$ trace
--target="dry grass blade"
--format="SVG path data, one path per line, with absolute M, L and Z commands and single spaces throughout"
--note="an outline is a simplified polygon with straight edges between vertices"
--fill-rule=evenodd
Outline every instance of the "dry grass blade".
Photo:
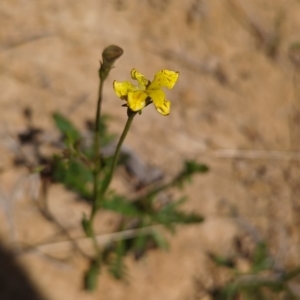
M 69 250 L 74 242 L 76 243 L 79 248 L 83 250 L 88 252 L 92 252 L 93 248 L 91 239 L 87 237 L 82 237 L 80 238 L 56 242 L 42 244 L 31 247 L 29 251 L 21 251 L 17 254 L 21 255 L 30 252 L 43 252 L 41 253 L 56 251 L 62 251 Z M 153 226 L 150 226 L 137 229 L 131 229 L 113 233 L 98 235 L 96 237 L 96 241 L 98 245 L 103 245 L 112 242 L 132 238 L 141 235 L 147 235 L 153 233 L 154 230 L 159 228 L 162 226 L 157 225 Z
M 289 161 L 293 160 L 296 161 L 300 161 L 300 152 L 298 151 L 291 151 L 261 150 L 249 150 L 229 149 L 219 149 L 221 150 L 216 150 L 211 153 L 214 156 L 219 158 L 244 159 L 257 159 L 278 160 Z

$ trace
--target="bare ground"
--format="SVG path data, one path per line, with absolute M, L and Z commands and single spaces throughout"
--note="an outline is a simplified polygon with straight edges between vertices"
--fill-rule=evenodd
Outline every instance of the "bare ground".
M 4 284 L 0 284 L 3 299 L 19 299 L 18 290 L 23 291 L 23 297 L 42 299 L 196 299 L 209 299 L 204 290 L 226 279 L 226 274 L 220 274 L 207 258 L 207 251 L 229 257 L 236 255 L 233 241 L 236 236 L 257 235 L 267 242 L 279 268 L 287 268 L 299 265 L 300 161 L 300 82 L 300 55 L 296 47 L 290 48 L 300 41 L 300 2 L 296 0 L 249 1 L 235 0 L 221 1 L 139 0 L 89 1 L 4 1 L 0 2 L 0 121 L 1 160 L 0 205 L 0 231 L 1 245 L 11 250 L 0 255 L 8 265 L 0 278 Z M 193 183 L 184 191 L 190 198 L 185 208 L 202 214 L 206 219 L 203 224 L 178 229 L 177 235 L 172 239 L 170 252 L 154 251 L 137 263 L 129 259 L 130 283 L 116 282 L 105 272 L 100 276 L 98 290 L 91 294 L 82 290 L 82 275 L 87 267 L 87 261 L 69 248 L 35 250 L 17 256 L 9 254 L 25 246 L 43 242 L 53 238 L 64 240 L 65 236 L 58 234 L 58 227 L 44 218 L 40 213 L 34 200 L 39 175 L 29 175 L 25 168 L 17 168 L 12 164 L 17 150 L 15 142 L 17 135 L 27 127 L 22 113 L 25 107 L 32 108 L 34 125 L 40 127 L 51 137 L 55 132 L 50 113 L 57 111 L 67 114 L 78 126 L 82 126 L 84 120 L 93 118 L 96 103 L 98 82 L 97 73 L 102 50 L 109 44 L 117 44 L 125 50 L 123 57 L 118 60 L 105 88 L 104 112 L 112 116 L 110 129 L 118 134 L 122 129 L 127 115 L 110 87 L 113 80 L 128 80 L 130 70 L 134 67 L 150 78 L 161 68 L 180 71 L 179 83 L 168 95 L 173 104 L 170 116 L 162 118 L 152 107 L 148 107 L 135 121 L 126 142 L 142 159 L 164 171 L 166 178 L 170 178 L 186 158 L 193 158 L 208 164 L 211 170 L 208 174 L 194 178 Z M 73 194 L 64 190 L 60 185 L 51 186 L 49 197 L 51 211 L 73 237 L 81 236 L 80 222 L 83 211 L 90 211 L 87 204 L 76 201 Z M 121 170 L 113 185 L 121 191 L 131 192 Z M 110 215 L 98 219 L 99 234 L 106 232 L 110 225 Z M 15 264 L 21 266 L 25 272 L 16 278 Z

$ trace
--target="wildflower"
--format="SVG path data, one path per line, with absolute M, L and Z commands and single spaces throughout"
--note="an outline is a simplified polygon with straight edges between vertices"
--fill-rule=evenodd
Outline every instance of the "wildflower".
M 165 94 L 161 88 L 166 86 L 168 89 L 172 89 L 176 82 L 179 76 L 178 72 L 167 70 L 162 70 L 156 73 L 152 82 L 147 79 L 140 73 L 134 68 L 131 72 L 131 78 L 138 81 L 138 86 L 136 86 L 131 83 L 127 81 L 123 82 L 114 81 L 113 86 L 114 90 L 118 97 L 122 99 L 127 101 L 127 105 L 131 110 L 136 112 L 142 110 L 144 107 L 153 102 L 156 109 L 160 114 L 165 115 L 169 115 L 171 102 L 165 99 Z

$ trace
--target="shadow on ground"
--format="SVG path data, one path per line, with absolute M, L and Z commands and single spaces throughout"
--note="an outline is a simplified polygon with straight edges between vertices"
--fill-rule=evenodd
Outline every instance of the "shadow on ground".
M 13 255 L 6 249 L 0 244 L 0 299 L 7 300 L 16 300 L 20 299 L 25 300 L 46 300 L 36 289 L 26 273 L 22 268 L 16 261 Z

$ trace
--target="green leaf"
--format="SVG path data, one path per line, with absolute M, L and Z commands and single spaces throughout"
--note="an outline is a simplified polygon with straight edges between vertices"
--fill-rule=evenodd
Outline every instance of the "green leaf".
M 272 262 L 269 257 L 268 250 L 266 243 L 262 241 L 263 242 L 258 243 L 256 246 L 253 257 L 253 263 L 252 270 L 253 272 L 257 272 L 271 268 L 272 264 Z
M 93 175 L 90 169 L 85 165 L 81 162 L 71 158 L 67 163 L 59 157 L 54 157 L 53 172 L 53 179 L 64 184 L 67 188 L 74 191 L 87 200 L 91 200 L 92 194 L 90 186 L 93 179 Z
M 80 133 L 74 125 L 65 117 L 61 114 L 57 112 L 55 113 L 53 113 L 53 118 L 56 126 L 64 136 L 70 139 L 73 143 L 81 138 L 81 134 Z
M 82 225 L 82 227 L 87 237 L 92 237 L 93 233 L 93 231 L 90 220 L 89 221 L 84 213 L 83 216 L 81 223 Z
M 227 286 L 226 286 L 219 291 L 218 300 L 236 300 L 239 295 L 239 291 L 237 286 L 233 283 L 228 283 Z
M 198 223 L 203 222 L 204 218 L 201 216 L 195 213 L 188 213 L 177 211 L 171 211 L 173 212 L 167 211 L 163 211 L 163 210 L 158 213 L 156 217 L 154 217 L 159 223 L 166 224 L 172 223 L 185 224 Z
M 100 266 L 98 262 L 94 261 L 93 261 L 88 271 L 86 272 L 85 277 L 85 289 L 89 291 L 93 291 L 96 289 L 97 285 L 97 281 L 100 271 Z
M 124 279 L 127 275 L 127 269 L 123 261 L 123 258 L 126 253 L 125 249 L 125 245 L 123 240 L 121 240 L 117 242 L 115 252 L 112 259 L 109 262 L 109 270 L 112 275 L 117 279 Z
M 110 198 L 106 199 L 103 201 L 103 205 L 102 207 L 107 210 L 111 210 L 126 216 L 139 216 L 140 214 L 134 204 L 130 202 L 125 198 L 115 194 Z
M 230 268 L 234 268 L 234 264 L 233 260 L 222 256 L 211 254 L 213 253 L 209 253 L 209 256 L 212 261 L 216 264 L 220 266 L 224 266 Z
M 204 221 L 203 217 L 193 212 L 192 213 L 188 213 L 178 210 L 178 206 L 180 206 L 185 200 L 186 199 L 182 198 L 178 200 L 178 201 L 170 203 L 165 206 L 160 210 L 156 212 L 154 212 L 151 216 L 152 219 L 159 223 L 166 225 L 167 228 L 171 228 L 168 226 L 174 223 L 184 224 L 197 223 Z
M 146 235 L 142 233 L 138 235 L 138 236 L 134 238 L 133 249 L 136 255 L 136 257 L 140 257 L 145 253 L 149 236 Z
M 159 231 L 155 230 L 154 230 L 152 234 L 153 239 L 157 246 L 161 249 L 165 250 L 165 251 L 169 250 L 169 244 L 167 240 L 165 238 Z
M 185 162 L 185 172 L 190 175 L 196 173 L 203 173 L 208 172 L 209 169 L 207 165 L 197 163 L 196 161 L 190 160 Z
M 209 169 L 206 165 L 197 163 L 196 161 L 190 160 L 189 161 L 185 161 L 183 169 L 173 180 L 173 185 L 175 185 L 179 188 L 182 188 L 185 182 L 191 182 L 192 177 L 191 176 L 197 173 L 204 173 L 208 171 Z

